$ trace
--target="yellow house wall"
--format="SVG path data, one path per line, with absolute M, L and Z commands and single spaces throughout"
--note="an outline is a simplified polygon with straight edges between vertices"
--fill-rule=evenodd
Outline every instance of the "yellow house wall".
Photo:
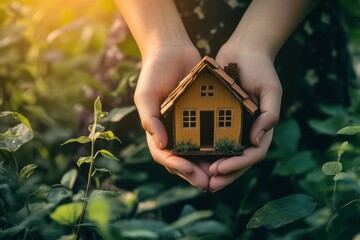
M 240 144 L 242 121 L 242 108 L 241 104 L 216 77 L 210 74 L 208 70 L 204 70 L 198 75 L 198 79 L 190 86 L 177 102 L 174 109 L 174 116 L 175 120 L 174 124 L 175 130 L 175 139 L 174 143 L 187 142 L 189 141 L 194 144 L 200 147 L 200 111 L 214 111 L 214 143 L 222 138 L 226 138 L 231 139 Z M 232 127 L 218 127 L 218 109 L 228 108 L 233 110 L 232 121 Z M 186 109 L 196 109 L 196 128 L 182 128 L 182 111 Z M 214 97 L 201 97 L 201 85 L 206 85 L 210 84 L 214 86 Z

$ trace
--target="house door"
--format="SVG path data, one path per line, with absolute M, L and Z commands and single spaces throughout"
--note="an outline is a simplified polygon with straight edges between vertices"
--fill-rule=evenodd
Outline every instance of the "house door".
M 214 111 L 200 111 L 200 147 L 203 148 L 212 148 L 214 143 Z

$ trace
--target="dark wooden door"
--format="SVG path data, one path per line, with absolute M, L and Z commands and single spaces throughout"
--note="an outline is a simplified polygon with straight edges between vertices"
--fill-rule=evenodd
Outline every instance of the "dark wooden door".
M 214 141 L 214 111 L 200 111 L 200 147 L 205 148 L 213 147 Z

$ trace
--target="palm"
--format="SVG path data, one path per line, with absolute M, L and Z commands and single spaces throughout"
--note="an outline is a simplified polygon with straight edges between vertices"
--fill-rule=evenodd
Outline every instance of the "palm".
M 135 95 L 135 100 L 143 126 L 147 133 L 147 140 L 150 151 L 155 161 L 161 164 L 171 173 L 176 174 L 185 179 L 195 186 L 203 189 L 207 189 L 209 181 L 208 169 L 210 165 L 203 163 L 195 164 L 182 158 L 173 155 L 171 151 L 164 149 L 168 141 L 166 132 L 163 125 L 160 120 L 160 107 L 161 103 L 171 92 L 177 85 L 182 78 L 186 76 L 193 67 L 200 59 L 199 53 L 193 48 L 169 47 L 163 47 L 160 51 L 144 60 L 144 64 L 140 76 Z

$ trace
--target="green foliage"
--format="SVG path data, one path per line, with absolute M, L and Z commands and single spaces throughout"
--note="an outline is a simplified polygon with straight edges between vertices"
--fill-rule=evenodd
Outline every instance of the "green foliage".
M 247 228 L 256 228 L 264 226 L 269 229 L 281 227 L 292 222 L 301 218 L 309 216 L 314 211 L 317 204 L 314 199 L 307 195 L 301 194 L 292 195 L 266 203 L 263 207 L 256 211 L 252 217 L 247 225 Z
M 360 203 L 360 198 L 350 199 L 346 199 L 340 208 L 337 203 L 337 197 L 339 189 L 338 182 L 352 182 L 358 189 L 360 186 L 357 176 L 351 173 L 343 172 L 343 166 L 340 161 L 344 153 L 350 150 L 348 141 L 345 141 L 338 147 L 336 161 L 329 161 L 324 163 L 321 168 L 324 175 L 333 177 L 333 183 L 332 187 L 328 186 L 328 189 L 332 189 L 332 200 L 325 199 L 325 201 L 331 203 L 326 206 L 314 212 L 316 206 L 324 205 L 307 194 L 300 194 L 290 195 L 267 203 L 261 208 L 254 213 L 247 225 L 247 228 L 254 228 L 265 227 L 269 229 L 282 227 L 299 219 L 307 217 L 310 224 L 315 224 L 319 227 L 326 227 L 326 231 L 330 234 L 331 228 L 335 226 L 335 219 L 339 218 L 342 209 L 356 203 Z M 311 158 L 307 151 L 302 154 L 303 158 L 295 157 L 296 161 L 290 159 L 290 160 L 285 167 L 279 167 L 275 168 L 275 173 L 283 176 L 303 174 L 310 171 L 314 166 L 306 166 L 306 161 L 301 161 L 302 158 L 305 160 Z M 346 127 L 338 131 L 338 134 L 352 135 L 358 132 L 358 126 L 353 126 L 351 127 Z M 320 219 L 319 213 L 324 212 L 321 223 L 315 223 L 315 219 Z M 301 165 L 295 162 L 305 163 L 304 171 L 300 171 Z M 294 165 L 293 171 L 285 170 L 287 169 L 291 169 L 290 164 Z M 346 193 L 345 189 L 341 188 L 342 192 Z M 290 123 L 286 123 L 280 127 L 285 126 Z M 275 141 L 279 144 L 281 141 Z
M 241 144 L 235 143 L 235 141 L 227 139 L 228 138 L 224 138 L 222 139 L 221 139 L 214 144 L 214 147 L 216 151 L 225 152 L 242 152 L 244 148 Z
M 77 162 L 78 168 L 84 163 L 89 163 L 90 165 L 88 172 L 88 176 L 87 183 L 84 195 L 84 201 L 82 209 L 79 215 L 79 221 L 76 234 L 76 239 L 80 239 L 80 228 L 85 216 L 89 202 L 88 203 L 89 192 L 90 194 L 91 179 L 95 174 L 97 172 L 105 172 L 110 173 L 110 170 L 102 168 L 100 169 L 94 168 L 94 164 L 95 160 L 99 154 L 108 159 L 113 160 L 120 160 L 109 151 L 104 149 L 99 150 L 94 154 L 96 140 L 101 138 L 109 141 L 112 140 L 116 140 L 121 141 L 110 131 L 104 132 L 105 128 L 98 123 L 109 113 L 102 111 L 102 104 L 99 97 L 94 101 L 94 123 L 89 126 L 88 128 L 90 132 L 88 136 L 82 136 L 75 139 L 71 139 L 65 142 L 63 145 L 72 142 L 79 142 L 84 144 L 91 141 L 91 145 L 90 149 L 91 155 L 84 157 L 80 157 Z M 101 223 L 103 224 L 107 224 L 107 221 Z M 100 218 L 94 218 L 98 220 Z
M 15 126 L 10 128 L 4 133 L 0 133 L 0 149 L 6 150 L 13 153 L 14 152 L 24 144 L 30 141 L 34 136 L 34 134 L 28 119 L 19 113 L 15 112 L 6 111 L 0 113 L 0 117 L 11 116 L 21 123 L 19 123 Z

